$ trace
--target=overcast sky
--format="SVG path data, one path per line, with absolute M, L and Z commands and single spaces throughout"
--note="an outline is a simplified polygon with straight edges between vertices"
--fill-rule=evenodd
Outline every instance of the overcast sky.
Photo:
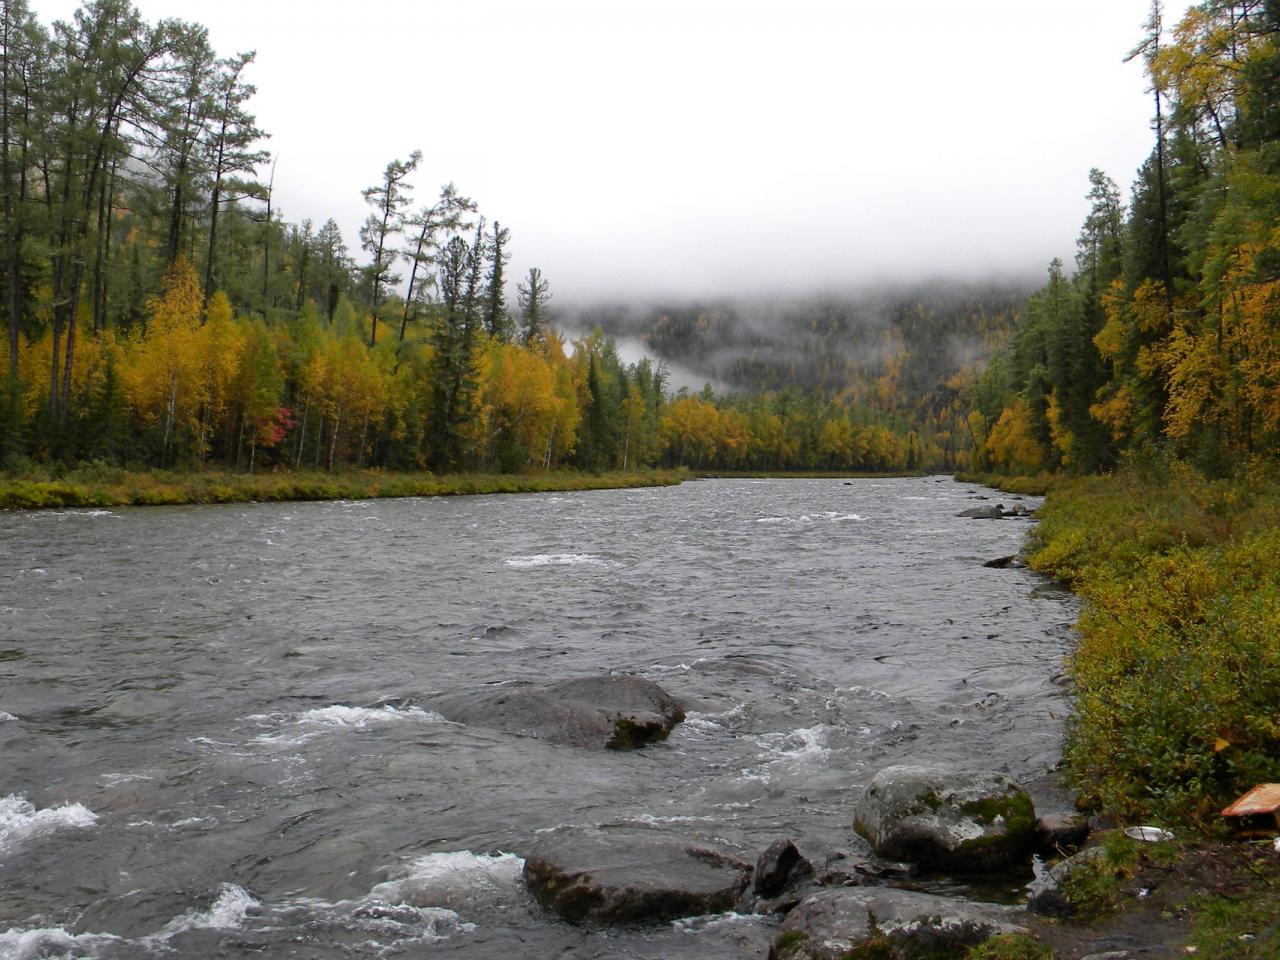
M 1126 192 L 1151 143 L 1151 102 L 1139 64 L 1121 61 L 1140 36 L 1150 0 L 875 0 L 452 0 L 135 0 L 147 19 L 174 16 L 206 24 L 218 54 L 257 50 L 248 78 L 259 87 L 252 105 L 278 159 L 276 199 L 288 220 L 336 218 L 358 258 L 357 227 L 367 213 L 359 190 L 377 181 L 387 162 L 420 147 L 425 157 L 413 182 L 422 202 L 450 180 L 513 231 L 513 271 L 541 266 L 561 302 L 615 296 L 715 295 L 829 289 L 928 276 L 1038 275 L 1052 256 L 1073 257 L 1091 165 L 1105 169 Z M 77 4 L 69 0 L 31 0 L 42 22 L 68 17 Z M 1170 25 L 1186 6 L 1174 0 L 1165 17 Z

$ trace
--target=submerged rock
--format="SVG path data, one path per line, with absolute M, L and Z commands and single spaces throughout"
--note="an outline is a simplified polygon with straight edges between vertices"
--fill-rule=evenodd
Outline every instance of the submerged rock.
M 998 934 L 1026 932 L 1017 922 L 1021 914 L 1015 908 L 955 900 L 928 894 L 888 888 L 852 888 L 825 890 L 805 899 L 787 915 L 771 955 L 776 960 L 840 960 L 848 956 L 863 956 L 859 948 L 865 948 L 867 957 L 886 958 L 959 955 L 963 947 L 975 945 Z
M 750 882 L 751 866 L 731 854 L 688 837 L 637 827 L 595 827 L 559 831 L 539 842 L 526 858 L 522 875 L 529 890 L 544 908 L 571 922 L 606 925 L 668 920 L 730 910 Z
M 606 676 L 569 679 L 541 685 L 522 683 L 447 698 L 433 705 L 449 720 L 587 748 L 632 749 L 666 738 L 674 726 L 685 718 L 681 705 L 657 684 L 642 678 L 626 676 Z
M 1022 857 L 1035 836 L 1035 811 L 1029 795 L 1007 775 L 997 772 L 957 772 L 944 767 L 921 765 L 904 765 L 885 768 L 875 775 L 856 808 L 854 827 L 868 841 L 878 856 L 958 872 L 980 872 L 1002 868 Z

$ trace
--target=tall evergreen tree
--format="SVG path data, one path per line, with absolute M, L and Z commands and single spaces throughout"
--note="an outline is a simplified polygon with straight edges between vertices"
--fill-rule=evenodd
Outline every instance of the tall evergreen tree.
M 415 170 L 422 157 L 421 151 L 415 149 L 406 161 L 394 160 L 386 166 L 381 183 L 362 190 L 365 201 L 375 208 L 359 231 L 362 246 L 372 259 L 366 270 L 370 291 L 371 318 L 370 345 L 375 347 L 377 340 L 378 310 L 382 302 L 383 288 L 396 286 L 400 278 L 392 270 L 400 252 L 393 246 L 395 236 L 404 230 L 404 210 L 410 202 L 412 187 L 405 180 Z
M 548 304 L 552 297 L 549 286 L 538 267 L 531 267 L 526 280 L 518 284 L 518 302 L 521 309 L 522 321 L 522 341 L 526 346 L 544 341 L 548 333 L 549 321 Z
M 507 249 L 511 232 L 495 220 L 485 248 L 485 256 L 488 264 L 485 276 L 484 325 L 489 335 L 495 339 L 506 340 L 510 339 L 510 319 L 507 312 L 505 293 L 505 268 L 511 257 Z
M 242 75 L 255 56 L 252 51 L 218 62 L 214 84 L 215 98 L 206 141 L 210 170 L 209 223 L 204 290 L 206 302 L 215 290 L 219 214 L 223 207 L 246 197 L 261 196 L 261 186 L 250 178 L 268 157 L 267 152 L 256 146 L 266 135 L 256 125 L 254 116 L 244 108 L 257 89 L 242 79 Z

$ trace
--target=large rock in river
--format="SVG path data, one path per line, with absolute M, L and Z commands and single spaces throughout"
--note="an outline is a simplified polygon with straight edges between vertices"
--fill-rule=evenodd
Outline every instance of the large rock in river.
M 957 872 L 980 872 L 1005 867 L 1023 856 L 1035 835 L 1035 815 L 1032 801 L 1025 791 L 1006 774 L 995 772 L 957 772 L 941 766 L 904 765 L 886 768 L 876 774 L 856 808 L 854 826 L 879 856 Z
M 1000 519 L 1006 516 L 1001 503 L 993 506 L 983 506 L 966 509 L 956 514 L 959 517 L 964 518 L 987 519 Z
M 880 958 L 963 956 L 965 947 L 976 945 L 995 935 L 1026 931 L 1018 922 L 1021 912 L 1011 907 L 953 900 L 928 894 L 882 887 L 844 888 L 825 890 L 805 899 L 787 915 L 771 955 L 776 960 L 840 960 L 853 955 Z
M 611 925 L 670 919 L 729 911 L 750 882 L 751 866 L 722 849 L 664 831 L 628 826 L 561 829 L 541 840 L 526 857 L 523 874 L 528 889 L 543 907 L 572 922 Z
M 630 749 L 666 738 L 675 724 L 685 719 L 681 705 L 657 684 L 642 678 L 626 676 L 608 676 L 567 679 L 547 684 L 515 683 L 446 698 L 432 705 L 449 720 L 584 747 L 618 749 Z

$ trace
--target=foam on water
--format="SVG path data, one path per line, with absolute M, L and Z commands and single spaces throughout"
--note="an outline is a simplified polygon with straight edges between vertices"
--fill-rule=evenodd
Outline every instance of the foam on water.
M 259 906 L 258 902 L 242 888 L 234 884 L 226 883 L 220 885 L 218 896 L 207 910 L 192 910 L 172 919 L 153 939 L 165 940 L 184 932 L 199 929 L 225 930 L 238 928 L 242 926 L 250 909 Z
M 406 721 L 427 722 L 445 722 L 440 714 L 417 707 L 398 708 L 390 705 L 374 708 L 354 707 L 342 705 L 333 705 L 306 711 L 298 716 L 298 722 L 322 724 L 331 726 L 363 728 L 370 726 Z
M 0 933 L 0 956 L 8 960 L 33 960 L 59 955 L 81 958 L 97 956 L 99 947 L 109 944 L 121 942 L 121 938 L 108 934 L 95 933 L 73 934 L 60 927 L 24 929 L 13 928 Z
M 0 800 L 0 853 L 22 839 L 46 834 L 61 828 L 87 828 L 97 823 L 97 816 L 81 803 L 66 803 L 60 806 L 39 810 L 23 797 L 11 794 Z
M 503 561 L 507 566 L 518 568 L 530 568 L 546 566 L 574 566 L 579 565 L 616 566 L 617 564 L 595 555 L 589 554 L 565 554 L 540 554 L 508 557 Z
M 12 714 L 0 710 L 0 722 L 11 722 L 16 721 L 20 718 Z
M 506 897 L 518 887 L 524 864 L 523 859 L 511 853 L 477 854 L 467 850 L 427 854 L 410 862 L 404 877 L 378 884 L 370 891 L 370 897 L 392 902 L 409 902 L 424 906 L 445 905 L 462 895 L 468 903 L 481 898 Z
M 767 758 L 758 769 L 742 770 L 742 779 L 769 782 L 776 767 L 782 771 L 818 766 L 824 763 L 830 755 L 828 738 L 832 728 L 824 723 L 783 733 L 768 733 L 756 737 L 756 742 L 765 750 Z
M 759 524 L 809 524 L 824 521 L 833 522 L 856 521 L 862 521 L 867 518 L 855 513 L 843 513 L 835 511 L 827 511 L 816 514 L 802 514 L 797 517 L 781 516 L 767 516 L 758 518 L 754 521 Z
M 73 934 L 61 927 L 25 929 L 12 928 L 0 934 L 0 956 L 6 960 L 34 960 L 56 956 L 80 958 L 96 957 L 104 947 L 130 945 L 132 955 L 154 948 L 164 951 L 172 950 L 167 941 L 180 934 L 196 929 L 231 930 L 242 927 L 249 910 L 259 905 L 244 889 L 233 884 L 221 884 L 217 897 L 207 910 L 192 909 L 173 919 L 158 932 L 136 941 L 105 933 L 87 933 Z
M 346 729 L 363 730 L 405 722 L 422 723 L 447 723 L 440 714 L 414 706 L 400 707 L 389 705 L 378 707 L 363 707 L 335 704 L 298 713 L 251 714 L 246 720 L 275 727 L 286 723 L 294 732 L 265 732 L 253 738 L 253 744 L 286 747 L 300 746 L 321 735 L 325 729 Z M 232 747 L 237 745 L 210 741 L 210 745 L 221 747 Z
M 745 924 L 750 925 L 765 924 L 769 923 L 769 918 L 760 914 L 742 914 L 732 911 L 728 913 L 681 918 L 672 921 L 671 925 L 674 930 L 687 934 L 694 934 L 706 931 L 710 931 L 727 926 Z

